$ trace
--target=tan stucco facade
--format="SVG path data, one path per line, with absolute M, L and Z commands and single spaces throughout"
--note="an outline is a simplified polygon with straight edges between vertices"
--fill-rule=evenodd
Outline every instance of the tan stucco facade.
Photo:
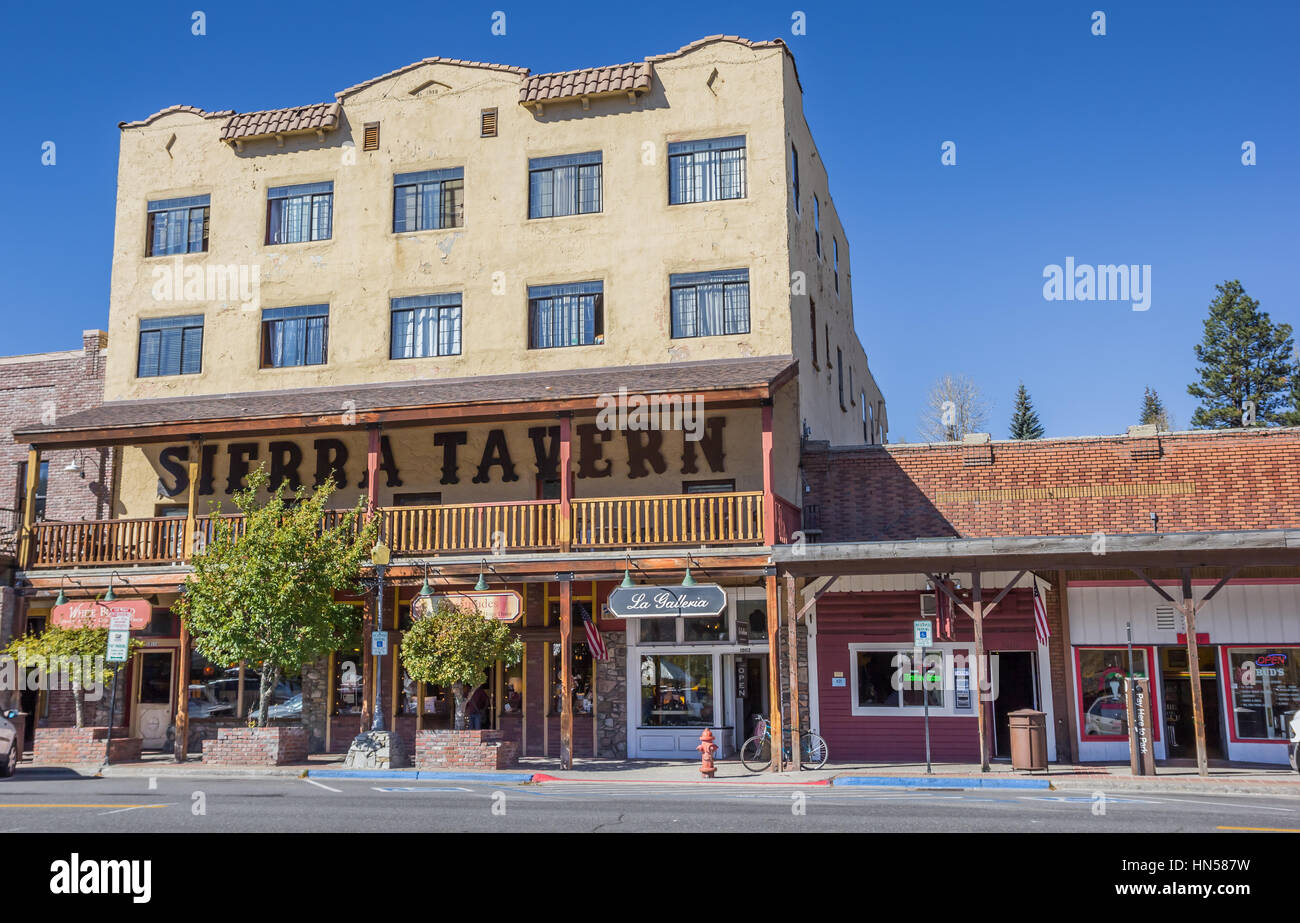
M 122 128 L 110 321 L 106 399 L 125 400 L 790 354 L 800 361 L 798 382 L 785 386 L 776 403 L 778 491 L 796 501 L 799 434 L 844 445 L 865 442 L 861 402 L 884 408 L 853 326 L 849 249 L 829 194 L 828 180 L 806 125 L 794 62 L 783 45 L 716 40 L 655 60 L 653 85 L 634 100 L 625 95 L 552 102 L 539 111 L 519 105 L 519 73 L 465 63 L 422 63 L 340 94 L 339 126 L 331 131 L 246 140 L 237 147 L 219 140 L 225 116 L 173 110 Z M 672 273 L 745 268 L 750 274 L 750 333 L 674 340 L 670 332 L 669 277 Z M 730 136 L 746 137 L 747 194 L 743 199 L 669 206 L 667 143 Z M 527 289 L 532 285 L 596 280 L 604 284 L 604 342 L 586 346 L 529 350 Z M 528 160 L 534 157 L 602 151 L 602 210 L 594 215 L 528 219 Z M 461 355 L 416 359 L 390 359 L 390 298 L 452 292 L 462 295 Z M 448 167 L 464 168 L 464 225 L 451 230 L 393 233 L 393 174 Z M 261 308 L 329 304 L 328 356 L 325 365 L 260 369 Z M 329 180 L 334 184 L 332 236 L 327 241 L 267 246 L 267 188 Z M 140 320 L 190 314 L 204 315 L 202 369 L 198 374 L 136 378 Z M 147 201 L 203 194 L 211 196 L 209 251 L 185 256 L 146 257 Z M 124 450 L 118 515 L 150 515 L 158 497 L 158 448 Z M 258 278 L 257 303 L 245 305 L 236 293 L 164 291 L 176 267 L 214 272 L 225 266 Z M 760 487 L 756 410 L 728 412 L 728 458 L 737 461 L 736 489 Z M 415 458 L 432 452 L 429 429 L 391 432 L 406 458 L 403 490 L 437 490 L 416 478 Z M 677 493 L 683 480 L 672 463 L 665 475 L 593 486 L 595 492 Z M 531 477 L 493 486 L 492 497 L 443 489 L 443 502 L 533 498 Z M 506 424 L 524 470 L 533 464 L 525 425 Z M 799 150 L 801 195 L 798 212 L 793 206 L 790 143 Z M 498 136 L 480 137 L 480 112 L 497 109 Z M 812 195 L 819 200 L 822 258 L 814 253 Z M 363 125 L 378 122 L 379 149 L 362 150 Z M 365 459 L 364 432 L 346 434 L 354 460 Z M 811 344 L 809 297 L 816 301 L 818 355 Z M 827 348 L 841 351 L 843 370 L 827 365 Z M 839 246 L 839 292 L 834 288 L 833 237 Z

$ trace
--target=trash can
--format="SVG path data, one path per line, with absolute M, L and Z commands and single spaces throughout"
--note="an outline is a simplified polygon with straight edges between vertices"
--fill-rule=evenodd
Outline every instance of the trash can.
M 1013 768 L 1019 770 L 1047 770 L 1047 756 L 1046 714 L 1032 709 L 1022 709 L 1008 713 L 1010 733 L 1011 757 Z

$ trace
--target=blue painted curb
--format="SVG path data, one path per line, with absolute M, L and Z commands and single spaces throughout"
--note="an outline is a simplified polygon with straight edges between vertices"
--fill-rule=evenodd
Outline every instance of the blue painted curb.
M 834 786 L 865 786 L 921 788 L 970 789 L 1026 789 L 1043 790 L 1050 789 L 1051 783 L 1046 779 L 995 779 L 939 777 L 838 776 L 831 781 Z
M 424 771 L 409 769 L 377 770 L 324 770 L 308 770 L 307 778 L 366 779 L 374 779 L 396 781 L 404 780 L 427 781 L 456 781 L 497 782 L 503 784 L 518 784 L 532 782 L 533 773 L 473 772 L 464 773 L 458 772 Z

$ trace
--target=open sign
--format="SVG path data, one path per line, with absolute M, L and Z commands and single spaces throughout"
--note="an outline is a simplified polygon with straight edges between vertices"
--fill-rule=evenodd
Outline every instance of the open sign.
M 1271 653 L 1262 655 L 1256 658 L 1255 663 L 1259 666 L 1285 666 L 1288 656 L 1284 653 Z

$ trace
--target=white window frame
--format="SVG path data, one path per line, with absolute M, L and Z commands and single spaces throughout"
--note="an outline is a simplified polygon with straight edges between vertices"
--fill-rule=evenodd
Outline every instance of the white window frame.
M 849 659 L 849 678 L 851 715 L 857 717 L 922 717 L 925 713 L 925 706 L 859 706 L 857 656 L 858 652 L 878 652 L 911 653 L 911 649 L 905 644 L 900 642 L 892 644 L 872 643 L 848 643 Z M 938 642 L 926 651 L 927 655 L 942 652 L 946 654 L 965 653 L 970 671 L 971 705 L 969 709 L 958 710 L 955 706 L 955 690 L 944 688 L 944 703 L 943 707 L 931 706 L 928 713 L 933 717 L 964 717 L 975 718 L 979 695 L 973 662 L 974 646 L 967 642 Z

